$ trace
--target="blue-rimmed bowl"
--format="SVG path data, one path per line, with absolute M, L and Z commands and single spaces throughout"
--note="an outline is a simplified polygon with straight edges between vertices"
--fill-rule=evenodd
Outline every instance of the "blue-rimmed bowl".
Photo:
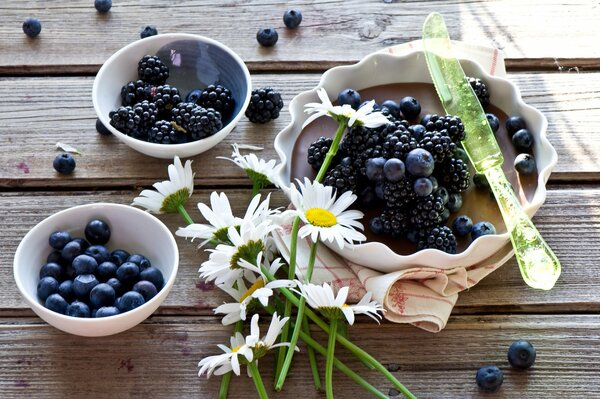
M 103 64 L 94 81 L 92 96 L 94 107 L 101 122 L 118 138 L 127 145 L 137 151 L 157 158 L 190 157 L 208 150 L 224 139 L 233 129 L 242 117 L 249 103 L 252 87 L 250 74 L 245 64 L 239 56 L 226 46 L 214 40 L 199 35 L 176 33 L 154 36 L 136 41 L 124 47 L 115 53 Z M 157 55 L 169 67 L 170 75 L 166 83 L 178 88 L 183 97 L 191 90 L 205 87 L 212 84 L 220 84 L 230 89 L 235 100 L 235 108 L 221 130 L 210 137 L 196 141 L 182 144 L 162 144 L 145 142 L 126 135 L 110 125 L 109 113 L 121 105 L 121 87 L 130 81 L 138 79 L 137 66 L 140 59 L 146 54 Z

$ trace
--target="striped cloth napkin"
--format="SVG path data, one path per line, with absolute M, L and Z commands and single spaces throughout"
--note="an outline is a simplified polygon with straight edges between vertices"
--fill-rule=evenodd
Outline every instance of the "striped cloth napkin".
M 386 309 L 385 318 L 392 322 L 410 324 L 430 332 L 439 332 L 445 327 L 451 312 L 458 299 L 458 293 L 472 287 L 508 260 L 513 253 L 509 242 L 503 249 L 482 263 L 468 267 L 460 267 L 448 270 L 424 267 L 416 267 L 390 273 L 384 273 L 370 269 L 368 265 L 359 265 L 344 259 L 323 245 L 320 245 L 314 267 L 312 282 L 318 284 L 325 282 L 331 283 L 335 289 L 345 286 L 350 286 L 348 302 L 357 302 L 368 291 L 372 292 L 373 296 Z M 454 50 L 458 57 L 477 61 L 492 75 L 506 77 L 503 54 L 497 49 L 472 45 L 457 41 L 453 41 Z M 305 271 L 309 256 L 311 242 L 307 236 L 306 240 L 298 239 L 297 264 L 298 278 Z M 275 239 L 276 244 L 283 257 L 289 261 L 289 246 L 291 235 L 291 223 L 277 233 Z M 414 41 L 381 50 L 388 53 L 401 55 L 414 50 L 422 50 L 422 41 Z

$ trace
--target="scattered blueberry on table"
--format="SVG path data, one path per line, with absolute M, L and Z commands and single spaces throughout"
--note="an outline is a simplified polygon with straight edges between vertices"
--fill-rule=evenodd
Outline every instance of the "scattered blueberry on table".
M 293 29 L 297 28 L 300 24 L 302 20 L 302 14 L 300 10 L 298 9 L 291 9 L 284 12 L 283 19 L 284 23 L 287 28 Z
M 105 13 L 109 11 L 111 9 L 112 5 L 112 0 L 95 0 L 94 5 L 97 11 L 101 13 Z
M 42 25 L 39 19 L 33 18 L 27 18 L 24 22 L 22 26 L 23 32 L 28 36 L 32 38 L 37 37 L 40 33 L 42 29 Z
M 532 367 L 536 359 L 536 350 L 534 346 L 527 341 L 519 340 L 512 343 L 509 348 L 508 353 L 508 360 L 511 366 L 518 369 L 526 369 Z
M 72 155 L 67 153 L 63 153 L 56 156 L 53 162 L 53 167 L 58 173 L 67 175 L 72 173 L 76 166 L 76 162 Z
M 149 26 L 145 26 L 140 33 L 140 38 L 142 39 L 153 36 L 158 35 L 158 31 L 156 27 L 151 25 L 147 25 Z
M 98 133 L 105 136 L 109 136 L 113 134 L 106 128 L 99 118 L 97 118 L 96 123 L 96 129 Z
M 503 373 L 497 366 L 491 365 L 481 367 L 476 374 L 476 381 L 478 386 L 483 390 L 489 392 L 494 392 L 499 389 L 503 382 Z
M 277 42 L 279 37 L 277 32 L 275 28 L 260 28 L 256 34 L 256 38 L 259 44 L 264 47 L 270 47 L 274 46 Z

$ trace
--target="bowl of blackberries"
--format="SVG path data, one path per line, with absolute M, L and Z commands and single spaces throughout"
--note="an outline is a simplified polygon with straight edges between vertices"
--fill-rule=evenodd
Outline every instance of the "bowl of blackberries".
M 66 332 L 83 336 L 104 336 L 122 332 L 140 323 L 153 313 L 165 299 L 173 285 L 178 267 L 179 258 L 177 244 L 167 227 L 155 217 L 138 209 L 126 205 L 103 203 L 97 203 L 72 207 L 54 214 L 39 223 L 26 234 L 17 248 L 14 259 L 14 276 L 18 289 L 36 314 L 51 325 Z
M 335 105 L 349 104 L 354 110 L 375 99 L 375 109 L 387 117 L 388 123 L 374 129 L 359 125 L 346 129 L 337 154 L 322 181 L 326 185 L 334 187 L 337 193 L 351 191 L 358 197 L 353 206 L 364 213 L 366 242 L 341 249 L 334 245 L 329 247 L 349 260 L 385 272 L 390 272 L 418 266 L 445 269 L 496 264 L 507 260 L 511 252 L 509 236 L 485 176 L 476 174 L 460 143 L 469 133 L 458 116 L 445 113 L 431 80 L 423 52 L 414 51 L 405 55 L 396 55 L 381 52 L 369 55 L 355 65 L 336 67 L 325 72 L 316 88 L 297 95 L 289 104 L 292 121 L 275 139 L 275 147 L 281 159 L 280 180 L 292 184 L 297 179 L 314 178 L 331 146 L 337 124 L 332 118 L 322 117 L 304 126 L 308 115 L 303 112 L 306 103 L 320 102 L 316 91 L 322 87 Z M 476 61 L 464 59 L 461 63 L 472 87 L 484 109 L 504 156 L 503 169 L 527 214 L 531 217 L 545 201 L 546 193 L 545 184 L 557 159 L 556 152 L 546 138 L 547 121 L 539 111 L 524 103 L 517 88 L 507 79 L 489 75 Z
M 189 34 L 163 34 L 142 39 L 125 46 L 114 54 L 103 64 L 94 81 L 92 96 L 95 110 L 101 123 L 112 133 L 130 147 L 144 154 L 159 158 L 190 157 L 201 153 L 213 147 L 228 135 L 242 118 L 250 100 L 252 86 L 249 71 L 241 58 L 230 49 L 217 41 L 201 36 Z

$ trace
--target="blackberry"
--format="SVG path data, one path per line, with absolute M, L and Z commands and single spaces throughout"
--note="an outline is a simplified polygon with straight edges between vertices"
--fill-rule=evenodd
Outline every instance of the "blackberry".
M 404 178 L 397 182 L 391 182 L 387 181 L 383 183 L 383 198 L 386 204 L 390 208 L 398 208 L 405 207 L 411 203 L 416 197 L 416 195 L 413 189 L 413 183 L 409 178 Z
M 418 243 L 418 250 L 429 248 L 437 249 L 450 254 L 456 254 L 457 241 L 451 229 L 445 226 L 441 226 L 439 227 L 435 227 L 428 231 L 425 236 L 420 239 Z
M 137 103 L 132 107 L 135 115 L 134 120 L 139 127 L 140 131 L 146 134 L 149 129 L 156 122 L 158 110 L 155 104 L 146 100 Z
M 366 175 L 366 162 L 368 159 L 382 156 L 383 152 L 381 134 L 378 130 L 367 128 L 363 126 L 356 126 L 350 129 L 349 129 L 341 143 L 340 148 L 343 152 L 343 153 L 352 158 L 355 169 L 362 175 Z
M 211 136 L 220 130 L 223 127 L 220 113 L 211 108 L 207 109 L 192 103 L 180 103 L 172 109 L 171 113 L 174 121 L 177 125 L 185 130 L 190 135 L 193 140 L 199 140 Z
M 409 229 L 409 218 L 405 211 L 401 209 L 397 208 L 385 208 L 379 217 L 379 219 L 382 225 L 382 229 L 385 234 L 389 234 L 393 237 L 401 237 L 405 235 Z
M 120 107 L 116 110 L 109 113 L 109 117 L 111 118 L 110 124 L 118 130 L 127 135 L 136 138 L 146 140 L 149 128 L 155 124 L 157 114 L 156 105 L 145 100 L 132 106 L 124 106 Z
M 146 55 L 138 62 L 138 77 L 145 82 L 151 84 L 160 85 L 164 84 L 169 76 L 169 70 L 167 66 L 156 56 Z
M 392 125 L 395 126 L 395 130 L 386 135 L 382 145 L 383 149 L 383 156 L 388 159 L 395 158 L 399 159 L 403 161 L 405 160 L 407 154 L 418 147 L 418 142 L 415 138 L 410 130 L 401 122 L 397 122 Z M 385 129 L 386 132 L 390 130 L 390 127 Z
M 477 78 L 469 77 L 468 80 L 469 83 L 473 89 L 483 108 L 490 104 L 489 103 L 489 92 L 485 83 L 481 80 Z
M 174 106 L 182 102 L 182 99 L 178 89 L 175 87 L 174 87 L 167 84 L 155 87 L 154 87 L 149 91 L 152 95 L 152 100 L 156 105 L 159 112 L 165 113 L 168 115 Z
M 284 104 L 280 94 L 270 87 L 266 87 L 253 90 L 251 95 L 251 99 L 247 109 L 246 109 L 245 114 L 252 123 L 266 123 L 271 120 L 277 119 Z
M 212 108 L 221 113 L 222 117 L 227 117 L 232 113 L 234 106 L 234 100 L 230 90 L 221 85 L 210 85 L 202 91 L 200 98 L 197 100 L 197 104 L 205 108 Z
M 308 149 L 307 154 L 307 161 L 315 171 L 319 170 L 323 163 L 326 155 L 330 148 L 333 141 L 331 138 L 324 137 L 322 136 L 316 141 L 311 144 Z
M 187 142 L 187 138 L 184 132 L 180 130 L 169 121 L 159 120 L 155 124 L 149 131 L 148 136 L 148 141 L 153 143 L 168 144 L 179 144 Z
M 445 208 L 443 198 L 436 193 L 435 193 L 417 200 L 410 212 L 410 220 L 414 227 L 420 230 L 426 229 L 438 226 L 442 223 L 442 216 Z
M 423 124 L 427 131 L 434 131 L 445 132 L 452 140 L 454 143 L 458 143 L 465 138 L 465 134 L 464 125 L 459 117 L 450 115 L 440 116 L 435 114 L 431 115 L 427 115 L 426 123 Z
M 467 190 L 470 184 L 471 177 L 467 164 L 460 159 L 451 157 L 446 160 L 441 166 L 437 168 L 438 173 L 436 174 L 439 181 L 442 185 L 451 191 L 458 192 L 462 192 Z
M 419 142 L 419 147 L 428 151 L 433 156 L 435 163 L 442 163 L 453 154 L 456 148 L 456 144 L 452 140 L 445 131 L 434 131 L 425 132 L 422 139 Z
M 131 81 L 122 87 L 121 92 L 122 106 L 128 106 L 133 105 L 144 100 L 152 100 L 152 95 L 150 91 L 152 86 L 147 84 L 141 80 L 136 81 Z
M 352 164 L 352 160 L 348 157 L 346 157 L 336 166 L 328 171 L 323 181 L 323 185 L 334 187 L 338 196 L 347 191 L 357 192 L 357 184 L 358 180 L 356 175 L 356 171 Z

